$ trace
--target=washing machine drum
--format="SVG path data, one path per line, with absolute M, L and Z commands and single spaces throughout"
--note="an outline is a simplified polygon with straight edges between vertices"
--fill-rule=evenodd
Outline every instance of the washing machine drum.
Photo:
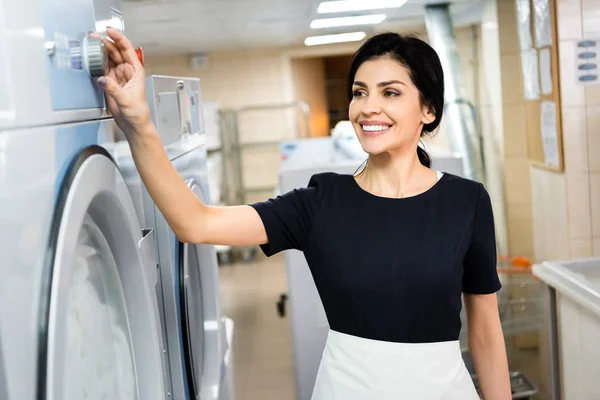
M 152 301 L 151 282 L 157 282 L 150 272 L 156 268 L 147 257 L 146 241 L 139 225 L 131 198 L 116 188 L 122 184 L 122 177 L 108 154 L 101 147 L 92 147 L 85 150 L 75 159 L 59 189 L 44 272 L 46 273 L 41 305 L 38 377 L 38 398 L 51 400 L 116 399 L 163 399 L 165 395 L 156 303 Z

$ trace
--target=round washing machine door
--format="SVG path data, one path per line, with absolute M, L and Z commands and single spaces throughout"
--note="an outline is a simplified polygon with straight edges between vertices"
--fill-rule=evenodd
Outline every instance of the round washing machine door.
M 222 328 L 220 311 L 218 269 L 215 248 L 211 245 L 205 245 L 191 244 L 179 242 L 179 265 L 180 305 L 185 367 L 191 399 L 217 399 L 219 394 L 222 357 L 219 356 L 222 350 L 221 333 Z M 189 187 L 202 201 L 207 201 L 200 185 L 192 180 L 187 182 Z
M 122 181 L 119 171 L 107 152 L 102 147 L 94 146 L 82 151 L 72 163 L 60 188 L 54 216 L 45 269 L 46 273 L 41 308 L 38 383 L 38 398 L 52 400 L 110 399 L 165 399 L 163 373 L 156 316 L 157 311 L 151 290 L 152 285 L 156 280 L 156 265 L 144 247 L 147 242 L 141 231 L 132 200 L 129 196 L 117 191 L 117 183 Z

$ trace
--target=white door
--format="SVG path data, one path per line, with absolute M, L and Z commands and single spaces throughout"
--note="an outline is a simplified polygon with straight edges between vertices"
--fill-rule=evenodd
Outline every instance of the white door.
M 184 351 L 184 357 L 189 390 L 191 399 L 216 399 L 220 390 L 223 344 L 221 339 L 223 326 L 222 327 L 219 295 L 218 268 L 214 246 L 191 244 L 179 242 L 179 260 L 180 312 Z M 202 188 L 195 180 L 189 180 L 187 185 L 202 201 L 206 201 Z
M 46 259 L 44 291 L 41 304 L 39 369 L 37 382 L 39 398 L 51 400 L 111 399 L 152 400 L 165 398 L 158 323 L 158 312 L 153 288 L 156 281 L 156 263 L 151 246 L 151 231 L 143 235 L 131 197 L 116 190 L 122 178 L 112 159 L 102 147 L 93 146 L 83 150 L 71 165 L 60 187 Z

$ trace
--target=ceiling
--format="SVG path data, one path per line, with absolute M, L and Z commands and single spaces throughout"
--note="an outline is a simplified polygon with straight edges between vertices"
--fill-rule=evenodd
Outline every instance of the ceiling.
M 409 0 L 401 8 L 339 14 L 317 14 L 317 8 L 322 0 L 124 0 L 123 11 L 127 36 L 138 46 L 142 46 L 147 54 L 165 54 L 211 52 L 216 51 L 239 51 L 261 48 L 280 48 L 298 46 L 303 46 L 304 39 L 308 36 L 355 31 L 364 31 L 368 34 L 381 31 L 424 30 L 424 5 L 436 1 L 426 0 Z M 377 14 L 387 14 L 387 20 L 375 26 L 361 26 L 312 30 L 309 23 L 316 18 L 327 18 L 344 15 Z M 459 26 L 481 21 L 482 0 L 448 0 L 455 25 Z

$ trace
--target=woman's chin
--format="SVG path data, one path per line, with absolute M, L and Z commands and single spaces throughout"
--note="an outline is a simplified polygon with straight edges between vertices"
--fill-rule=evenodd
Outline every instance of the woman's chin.
M 376 156 L 382 153 L 386 152 L 386 150 L 384 147 L 380 146 L 367 145 L 363 145 L 362 148 L 365 153 L 370 156 Z

